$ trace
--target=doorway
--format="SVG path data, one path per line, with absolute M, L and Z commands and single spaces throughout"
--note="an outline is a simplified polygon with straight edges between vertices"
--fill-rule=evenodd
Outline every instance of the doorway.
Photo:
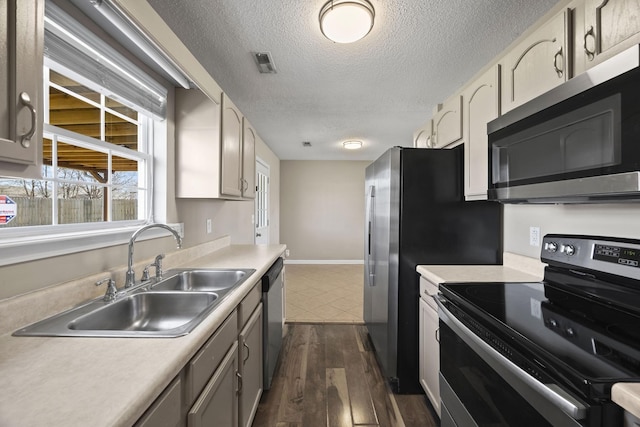
M 255 244 L 269 244 L 269 224 L 270 220 L 269 215 L 269 196 L 270 172 L 269 165 L 261 159 L 256 158 L 256 186 L 255 209 L 255 231 L 254 240 Z

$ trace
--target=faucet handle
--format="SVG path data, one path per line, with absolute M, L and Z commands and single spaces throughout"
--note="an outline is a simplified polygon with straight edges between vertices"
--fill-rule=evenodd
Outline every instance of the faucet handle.
M 160 254 L 155 257 L 155 261 L 153 265 L 155 265 L 156 269 L 156 279 L 161 279 L 163 274 L 162 267 L 162 261 L 165 257 L 165 254 Z
M 106 302 L 110 302 L 115 300 L 117 295 L 117 290 L 115 282 L 112 278 L 108 277 L 95 282 L 95 286 L 99 286 L 107 282 L 107 289 L 103 299 Z

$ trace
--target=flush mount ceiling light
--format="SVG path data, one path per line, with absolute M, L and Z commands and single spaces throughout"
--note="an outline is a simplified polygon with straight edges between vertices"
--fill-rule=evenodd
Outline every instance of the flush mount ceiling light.
M 361 148 L 363 144 L 362 141 L 352 140 L 347 141 L 343 142 L 343 147 L 346 149 L 352 150 L 359 149 Z
M 373 6 L 366 0 L 329 0 L 323 7 L 320 12 L 319 18 L 321 31 L 328 39 L 338 43 L 351 43 L 361 39 L 369 33 L 372 28 L 375 14 Z

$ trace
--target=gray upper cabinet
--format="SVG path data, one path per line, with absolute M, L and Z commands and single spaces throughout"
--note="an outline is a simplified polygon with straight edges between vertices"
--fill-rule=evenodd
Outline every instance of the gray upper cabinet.
M 221 93 L 222 103 L 217 103 L 199 90 L 176 88 L 176 196 L 182 198 L 247 199 L 255 198 L 255 147 L 258 136 L 254 129 L 228 97 Z
M 259 137 L 253 127 L 247 119 L 243 117 L 243 131 L 242 154 L 242 198 L 254 199 L 256 190 L 255 176 L 256 158 L 255 154 L 256 144 Z
M 431 148 L 441 148 L 446 147 L 462 139 L 462 97 L 459 95 L 455 95 L 443 103 L 442 108 L 433 116 L 433 133 L 431 143 Z
M 42 126 L 43 114 L 42 79 L 44 32 L 44 0 L 0 0 L 0 157 L 0 174 L 4 175 L 37 178 L 41 177 L 40 167 L 42 160 Z
M 242 194 L 242 143 L 243 117 L 239 110 L 228 97 L 223 94 L 222 105 L 221 167 L 221 193 L 228 196 L 235 196 L 240 197 Z
M 503 114 L 566 81 L 570 76 L 570 57 L 567 53 L 568 40 L 570 32 L 569 24 L 570 10 L 563 10 L 537 29 L 504 56 L 500 62 L 502 75 L 501 108 Z

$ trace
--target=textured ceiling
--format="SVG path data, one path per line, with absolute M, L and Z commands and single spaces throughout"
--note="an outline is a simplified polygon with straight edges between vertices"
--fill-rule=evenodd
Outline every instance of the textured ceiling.
M 374 160 L 391 145 L 412 146 L 412 132 L 431 116 L 433 107 L 459 88 L 539 18 L 556 4 L 556 0 L 371 0 L 376 12 L 374 27 L 369 35 L 356 43 L 346 45 L 333 43 L 320 34 L 318 14 L 326 0 L 148 0 L 254 126 L 267 145 L 283 160 Z M 270 51 L 277 70 L 277 74 L 260 74 L 251 54 L 256 51 Z M 347 139 L 361 139 L 364 143 L 363 149 L 355 151 L 343 150 L 341 143 Z M 312 147 L 303 148 L 302 141 L 311 141 Z

